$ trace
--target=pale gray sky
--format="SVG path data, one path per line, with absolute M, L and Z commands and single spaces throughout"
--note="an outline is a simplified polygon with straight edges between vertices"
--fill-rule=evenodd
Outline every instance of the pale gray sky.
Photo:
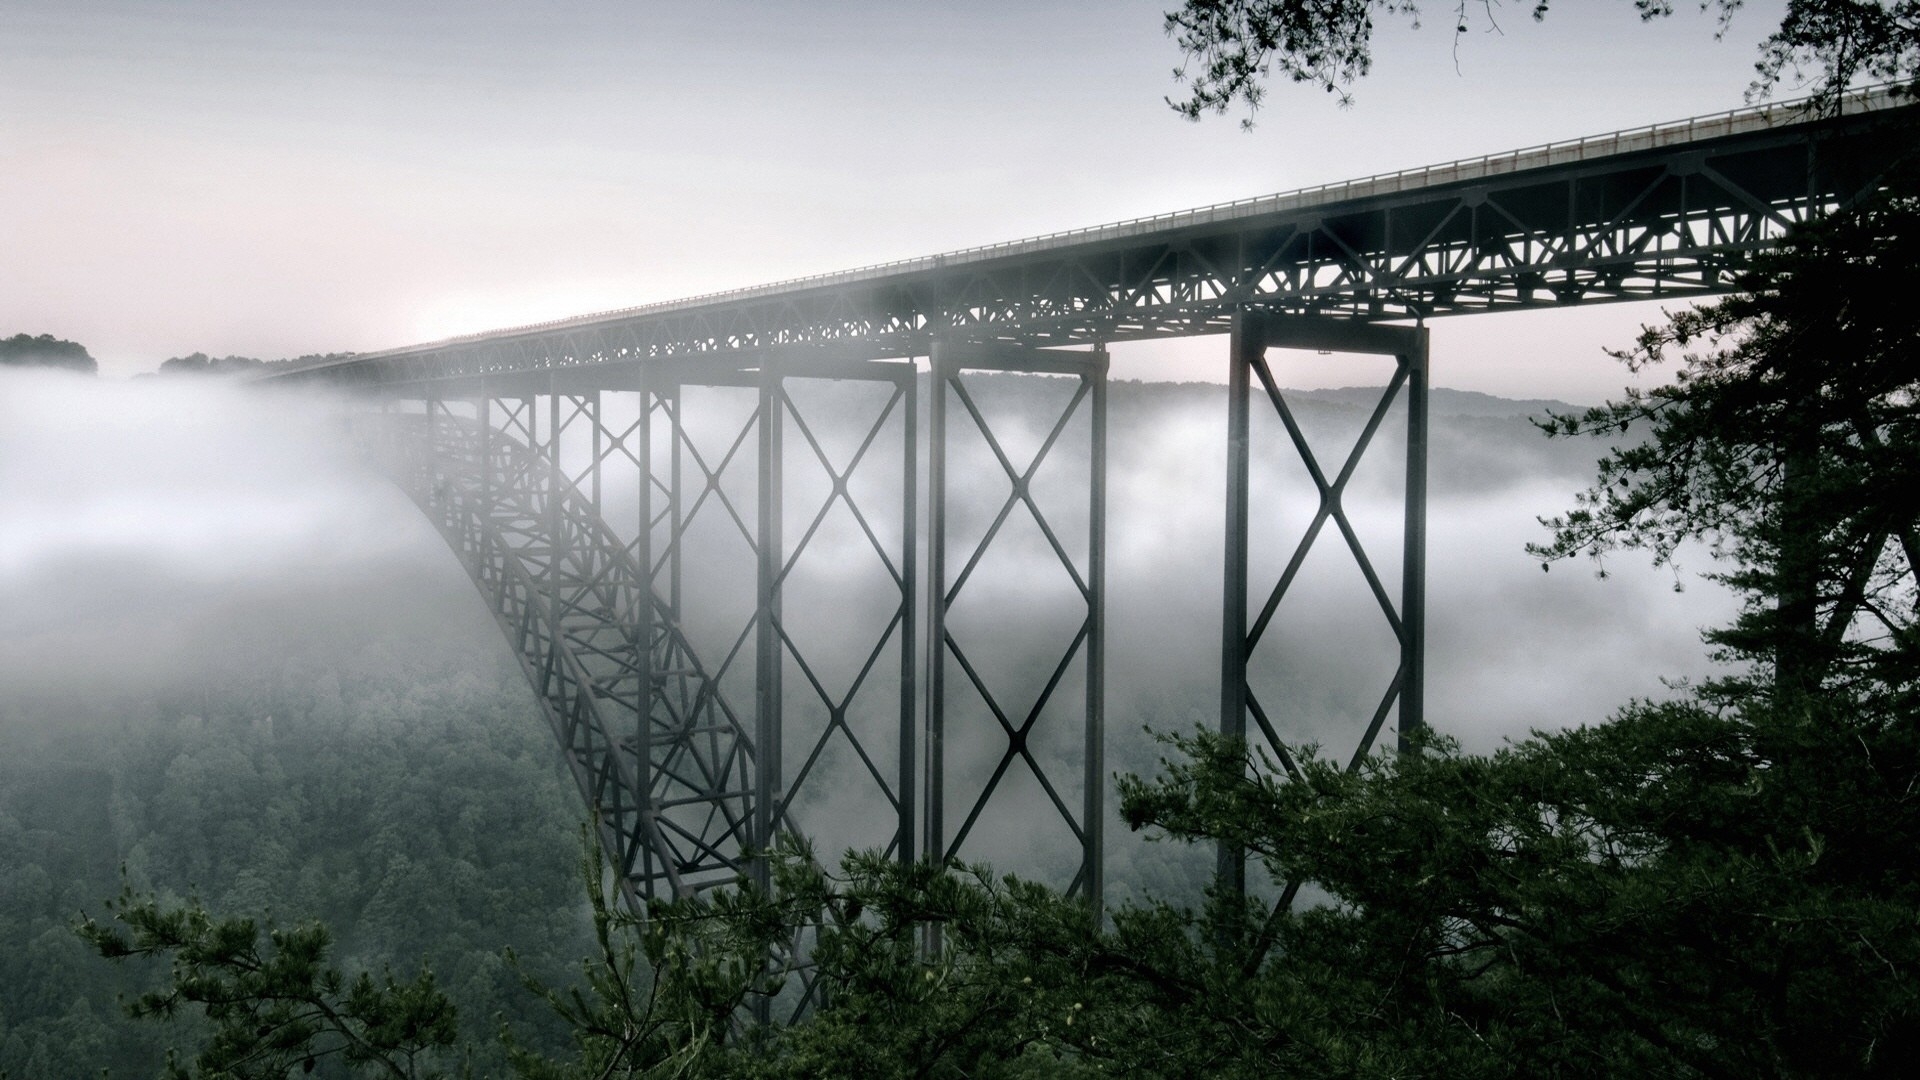
M 87 344 L 110 375 L 133 374 L 190 351 L 271 356 L 388 346 L 986 243 L 1739 107 L 1759 38 L 1778 21 L 1779 0 L 1747 4 L 1724 42 L 1698 11 L 1643 26 L 1626 0 L 1562 0 L 1544 25 L 1527 19 L 1530 1 L 1499 8 L 1500 30 L 1452 38 L 1450 4 L 1434 3 L 1425 29 L 1387 24 L 1351 110 L 1308 88 L 1277 87 L 1251 134 L 1232 116 L 1188 124 L 1164 105 L 1178 51 L 1161 31 L 1162 1 L 656 3 L 631 0 L 413 4 L 362 0 L 0 0 L 0 333 L 51 333 Z M 1625 377 L 1600 351 L 1658 312 L 1615 308 L 1446 321 L 1436 326 L 1436 382 L 1512 395 L 1598 400 Z M 1121 355 L 1123 377 L 1211 378 L 1222 348 L 1206 341 Z M 1370 380 L 1336 372 L 1296 380 L 1334 384 Z

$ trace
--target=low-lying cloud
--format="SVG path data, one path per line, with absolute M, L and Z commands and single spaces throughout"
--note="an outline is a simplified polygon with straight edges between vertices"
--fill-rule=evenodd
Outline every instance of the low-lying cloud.
M 54 374 L 8 372 L 0 383 L 0 691 L 18 702 L 207 681 L 229 664 L 340 641 L 483 640 L 509 664 L 493 621 L 442 540 L 405 497 L 361 459 L 332 403 L 208 381 L 109 383 Z M 1584 564 L 1542 572 L 1522 545 L 1543 535 L 1534 518 L 1565 509 L 1599 448 L 1550 444 L 1517 419 L 1461 399 L 1435 412 L 1428 564 L 1428 722 L 1479 751 L 1531 730 L 1599 721 L 1631 697 L 1668 694 L 1664 679 L 1697 677 L 1709 670 L 1698 632 L 1732 615 L 1725 591 L 1621 556 L 1603 582 Z M 1221 386 L 1113 385 L 1108 546 L 1108 767 L 1150 772 L 1159 753 L 1140 728 L 1179 729 L 1217 722 L 1225 428 Z M 1393 670 L 1393 638 L 1331 524 L 1254 659 L 1252 681 L 1282 734 L 1349 753 Z M 1076 627 L 1075 594 L 1037 530 L 1016 520 L 954 607 L 952 628 L 1010 712 L 1023 716 Z M 833 694 L 852 682 L 899 596 L 853 521 L 838 509 L 792 578 L 791 631 Z M 752 613 L 752 561 L 733 524 L 710 507 L 687 562 L 688 628 L 709 651 L 729 648 Z M 1316 505 L 1313 491 L 1270 416 L 1256 423 L 1254 611 Z M 967 854 L 1053 879 L 1072 844 L 1045 794 L 1016 761 Z M 836 736 L 799 811 L 823 830 L 823 852 L 888 836 L 866 769 Z M 1398 599 L 1401 466 L 1395 412 L 1344 504 L 1389 594 Z M 1078 810 L 1081 661 L 1076 661 L 1036 729 L 1032 747 L 1068 805 Z M 1072 426 L 1034 490 L 1074 559 L 1084 559 L 1084 426 Z M 1004 474 L 977 439 L 955 453 L 950 487 L 975 501 L 957 510 L 950 559 L 963 559 L 1008 489 Z M 848 717 L 884 775 L 896 767 L 897 632 Z M 949 762 L 991 769 L 1005 741 L 958 669 L 950 668 Z M 898 416 L 855 478 L 884 546 L 898 547 Z M 1299 399 L 1301 424 L 1327 441 L 1322 467 L 1335 472 L 1364 406 L 1335 394 Z M 801 438 L 788 433 L 789 545 L 831 491 Z M 787 770 L 797 770 L 824 723 L 824 706 L 789 664 Z M 1135 884 L 1188 873 L 1162 858 L 1147 859 L 1112 826 L 1114 871 Z M 982 409 L 1030 410 L 1031 382 L 981 379 Z M 1004 420 L 1016 466 L 1044 434 L 1047 421 L 1022 414 Z M 956 829 L 985 777 L 968 775 L 949 784 L 948 830 Z M 634 518 L 633 477 L 606 477 L 609 518 Z M 751 705 L 751 646 L 728 682 L 738 707 Z M 726 485 L 749 516 L 754 475 L 749 461 Z M 731 440 L 722 423 L 708 441 Z

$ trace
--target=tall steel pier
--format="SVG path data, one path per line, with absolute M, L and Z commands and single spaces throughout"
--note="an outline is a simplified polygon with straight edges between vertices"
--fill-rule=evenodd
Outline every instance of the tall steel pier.
M 521 660 L 633 903 L 687 894 L 766 873 L 758 854 L 784 829 L 911 858 L 969 858 L 1015 788 L 1021 826 L 1062 840 L 1053 882 L 1099 903 L 1103 887 L 1108 345 L 1169 336 L 1224 335 L 1230 364 L 1219 724 L 1291 764 L 1247 667 L 1316 543 L 1346 550 L 1398 646 L 1350 754 L 1359 762 L 1392 722 L 1402 743 L 1422 726 L 1428 321 L 1454 314 L 1727 292 L 1751 258 L 1802 224 L 1870 195 L 1915 139 L 1915 107 L 1869 92 L 1826 119 L 1786 106 L 1753 109 L 869 268 L 364 355 L 277 375 L 275 381 L 345 388 L 380 404 L 404 450 L 405 486 L 459 554 Z M 1391 361 L 1391 377 L 1351 454 L 1319 458 L 1267 364 L 1271 350 L 1375 354 Z M 1067 629 L 1056 653 L 1020 658 L 1039 678 L 1007 680 L 977 571 L 1018 533 L 1051 575 L 1052 618 Z M 1346 485 L 1389 416 L 1404 417 L 1404 515 L 1397 588 L 1387 588 L 1342 505 Z M 1250 469 L 1282 455 L 1304 467 L 1311 524 L 1271 581 L 1249 574 L 1249 553 L 1274 548 L 1274 508 L 1250 504 Z M 981 393 L 998 371 L 1049 374 L 1058 405 L 1036 448 L 1017 448 Z M 1270 410 L 1286 437 L 1254 446 L 1252 416 Z M 1221 872 L 1238 881 L 1242 861 L 1227 852 Z

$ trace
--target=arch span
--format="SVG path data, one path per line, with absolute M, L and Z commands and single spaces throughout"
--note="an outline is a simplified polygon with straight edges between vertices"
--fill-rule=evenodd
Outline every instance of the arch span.
M 636 908 L 649 897 L 682 896 L 735 881 L 751 870 L 749 855 L 770 840 L 755 829 L 755 737 L 646 582 L 627 547 L 546 452 L 531 446 L 512 415 L 497 428 L 482 403 L 471 417 L 440 401 L 423 413 L 379 415 L 391 473 L 459 557 L 516 654 L 594 819 L 603 845 Z

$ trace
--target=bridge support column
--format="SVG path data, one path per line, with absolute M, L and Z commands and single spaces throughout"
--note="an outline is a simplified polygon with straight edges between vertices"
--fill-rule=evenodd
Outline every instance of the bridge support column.
M 635 539 L 627 549 L 639 587 L 624 629 L 635 644 L 637 724 L 631 747 L 647 794 L 639 814 L 653 842 L 636 867 L 637 890 L 642 897 L 686 896 L 745 877 L 765 883 L 765 859 L 753 858 L 771 834 L 765 820 L 770 807 L 761 771 L 767 695 L 760 682 L 765 666 L 754 671 L 750 711 L 734 707 L 745 695 L 734 667 L 744 641 L 755 638 L 754 657 L 761 618 L 758 529 L 740 523 L 741 536 L 755 562 L 753 607 L 737 637 L 729 627 L 722 639 L 701 638 L 684 622 L 687 598 L 683 572 L 690 529 L 702 511 L 743 521 L 721 487 L 724 474 L 740 461 L 758 462 L 759 449 L 744 459 L 735 453 L 759 414 L 758 403 L 746 425 L 713 464 L 686 422 L 688 387 L 707 383 L 688 368 L 662 363 L 640 366 L 634 380 L 637 397 L 633 425 L 610 440 L 625 450 L 636 469 Z M 740 385 L 742 374 L 721 366 L 714 375 L 726 385 Z M 756 489 L 755 513 L 768 496 Z M 699 593 L 693 602 L 713 604 L 713 597 Z
M 653 448 L 656 400 L 648 366 L 635 367 L 636 418 L 626 438 L 630 441 L 626 448 L 636 468 L 635 540 L 630 548 L 638 589 L 634 610 L 625 621 L 636 666 L 633 707 L 635 718 L 633 737 L 636 783 L 642 800 L 638 810 L 642 832 L 653 841 L 660 826 L 654 800 L 654 694 L 663 692 L 664 677 L 655 656 L 661 639 L 658 624 L 672 616 L 660 603 L 654 572 L 654 495 L 657 485 Z M 662 852 L 657 841 L 641 845 L 634 865 L 628 871 L 629 880 L 652 882 L 662 876 Z
M 747 815 L 736 842 L 753 856 L 741 867 L 748 878 L 765 887 L 771 874 L 766 853 L 782 831 L 814 841 L 827 862 L 849 848 L 879 847 L 905 862 L 915 857 L 917 834 L 917 382 L 912 364 L 845 357 L 811 346 L 757 354 L 752 365 L 660 364 L 646 376 L 656 397 L 646 421 L 668 429 L 647 435 L 650 475 L 660 467 L 662 433 L 672 450 L 666 476 L 651 480 L 642 510 L 654 588 L 676 620 L 682 604 L 677 558 L 695 535 L 695 555 L 728 563 L 701 566 L 690 586 L 704 592 L 685 601 L 713 612 L 715 579 L 745 577 L 735 540 L 752 560 L 751 612 L 737 634 L 714 648 L 716 681 L 732 676 L 744 685 L 750 657 L 754 707 L 740 788 Z M 797 927 L 789 954 L 771 961 L 801 973 L 796 993 L 776 1004 L 796 1017 L 817 1002 L 804 958 L 814 928 Z M 739 473 L 752 471 L 750 510 Z M 764 1020 L 776 1005 L 762 998 L 754 1010 Z M 656 494 L 671 504 L 664 512 L 649 505 Z
M 783 795 L 781 754 L 783 737 L 783 661 L 780 626 L 784 515 L 782 389 L 777 376 L 764 371 L 759 390 L 756 568 L 756 766 L 752 844 L 759 854 L 752 862 L 752 879 L 763 889 L 770 887 L 768 858 L 781 817 Z
M 885 804 L 895 820 L 891 835 L 873 834 L 861 840 L 818 834 L 839 848 L 876 845 L 904 862 L 916 857 L 917 670 L 917 385 L 912 364 L 841 358 L 820 350 L 790 350 L 770 358 L 761 369 L 763 442 L 773 447 L 762 474 L 778 476 L 785 500 L 768 503 L 765 521 L 773 529 L 762 549 L 771 615 L 763 641 L 769 666 L 798 676 L 783 729 L 797 741 L 771 774 L 781 812 L 791 820 L 805 814 L 843 815 L 853 804 L 829 805 L 860 790 Z M 810 607 L 844 603 L 844 619 L 816 609 L 788 615 L 780 606 L 785 592 L 795 588 L 828 588 Z M 798 535 L 787 541 L 782 522 L 791 509 Z M 860 437 L 832 439 L 828 424 Z M 862 631 L 856 613 L 879 618 Z M 876 596 L 885 596 L 885 608 L 872 607 Z M 865 566 L 865 579 L 848 571 Z M 887 686 L 887 666 L 897 683 Z M 824 624 L 809 628 L 808 616 Z
M 1072 873 L 1059 875 L 1070 893 L 1083 896 L 1099 911 L 1104 891 L 1104 721 L 1107 354 L 1103 346 L 1086 352 L 936 340 L 932 346 L 933 394 L 930 404 L 929 533 L 929 634 L 925 851 L 928 859 L 964 859 L 975 825 L 997 796 L 1010 769 L 1024 765 L 1071 835 L 1079 853 Z M 1085 609 L 1077 630 L 1058 658 L 1044 657 L 1052 666 L 1044 687 L 1033 700 L 1015 700 L 968 652 L 952 622 L 953 608 L 1016 510 L 1028 513 Z M 1073 394 L 1030 462 L 1015 464 L 963 378 L 967 371 L 1014 372 L 1068 376 L 1078 381 Z M 996 460 L 1011 490 L 981 539 L 955 563 L 948 561 L 954 532 L 949 496 L 953 436 L 957 430 L 977 433 Z M 1032 485 L 1069 425 L 1084 410 L 1087 422 L 1086 550 L 1077 559 L 1036 498 Z M 1081 750 L 1080 799 L 1061 793 L 1032 748 L 1034 739 L 1052 735 L 1040 723 L 1076 660 L 1080 661 L 1083 686 L 1077 742 Z M 992 723 L 987 740 L 995 747 L 984 762 L 948 764 L 957 712 L 955 685 L 967 687 Z M 948 780 L 989 768 L 991 774 L 977 792 L 957 790 Z M 950 827 L 948 799 L 958 795 L 959 826 Z M 1015 613 L 1004 610 L 993 617 L 1010 619 Z M 1054 515 L 1078 509 L 1055 506 Z
M 714 677 L 752 683 L 749 760 L 741 792 L 747 815 L 738 843 L 751 851 L 765 851 L 782 830 L 820 841 L 824 858 L 847 848 L 878 847 L 909 861 L 917 849 L 917 386 L 912 365 L 845 357 L 811 346 L 753 356 L 754 365 L 662 364 L 652 369 L 648 473 L 656 475 L 647 497 L 666 499 L 669 509 L 645 508 L 655 593 L 675 620 L 682 608 L 677 560 L 690 535 L 707 563 L 724 556 L 727 566 L 705 565 L 697 576 L 706 592 L 685 599 L 713 616 L 715 578 L 742 579 L 748 571 L 733 554 L 736 539 L 751 559 L 751 609 L 737 635 L 712 647 Z M 745 865 L 748 876 L 764 883 L 767 862 L 756 858 Z M 786 603 L 797 588 L 806 602 Z
M 1247 693 L 1246 617 L 1248 606 L 1248 528 L 1250 449 L 1250 376 L 1254 365 L 1264 357 L 1264 348 L 1254 316 L 1242 309 L 1233 315 L 1230 343 L 1226 471 L 1227 479 L 1223 603 L 1223 628 L 1220 733 L 1229 739 L 1245 738 Z M 1245 851 L 1236 846 L 1222 845 L 1218 853 L 1217 873 L 1221 887 L 1236 895 L 1244 893 Z
M 1349 760 L 1354 768 L 1372 751 L 1387 716 L 1398 710 L 1398 750 L 1410 752 L 1424 727 L 1423 669 L 1425 602 L 1426 477 L 1428 444 L 1428 331 L 1423 327 L 1384 326 L 1342 320 L 1287 317 L 1242 308 L 1232 322 L 1229 390 L 1225 559 L 1220 731 L 1229 737 L 1246 738 L 1249 718 L 1254 721 L 1264 746 L 1289 774 L 1297 767 L 1248 678 L 1249 661 L 1324 526 L 1331 522 L 1343 539 L 1397 641 L 1398 657 L 1392 676 Z M 1330 478 L 1322 468 L 1266 362 L 1269 347 L 1381 355 L 1393 358 L 1396 369 L 1339 472 Z M 1317 490 L 1318 508 L 1280 576 L 1253 618 L 1247 557 L 1257 529 L 1249 510 L 1252 396 L 1258 383 Z M 1390 409 L 1404 392 L 1407 413 L 1402 566 L 1398 603 L 1384 589 L 1341 503 L 1345 488 Z M 1244 891 L 1244 852 L 1222 847 L 1218 871 L 1224 888 Z M 1286 888 L 1281 903 L 1290 903 L 1297 883 Z
M 1429 332 L 1421 326 L 1418 336 L 1398 358 L 1405 372 L 1408 409 L 1402 592 L 1402 668 L 1404 675 L 1400 693 L 1397 750 L 1402 753 L 1415 752 L 1424 733 L 1425 572 L 1429 430 Z

